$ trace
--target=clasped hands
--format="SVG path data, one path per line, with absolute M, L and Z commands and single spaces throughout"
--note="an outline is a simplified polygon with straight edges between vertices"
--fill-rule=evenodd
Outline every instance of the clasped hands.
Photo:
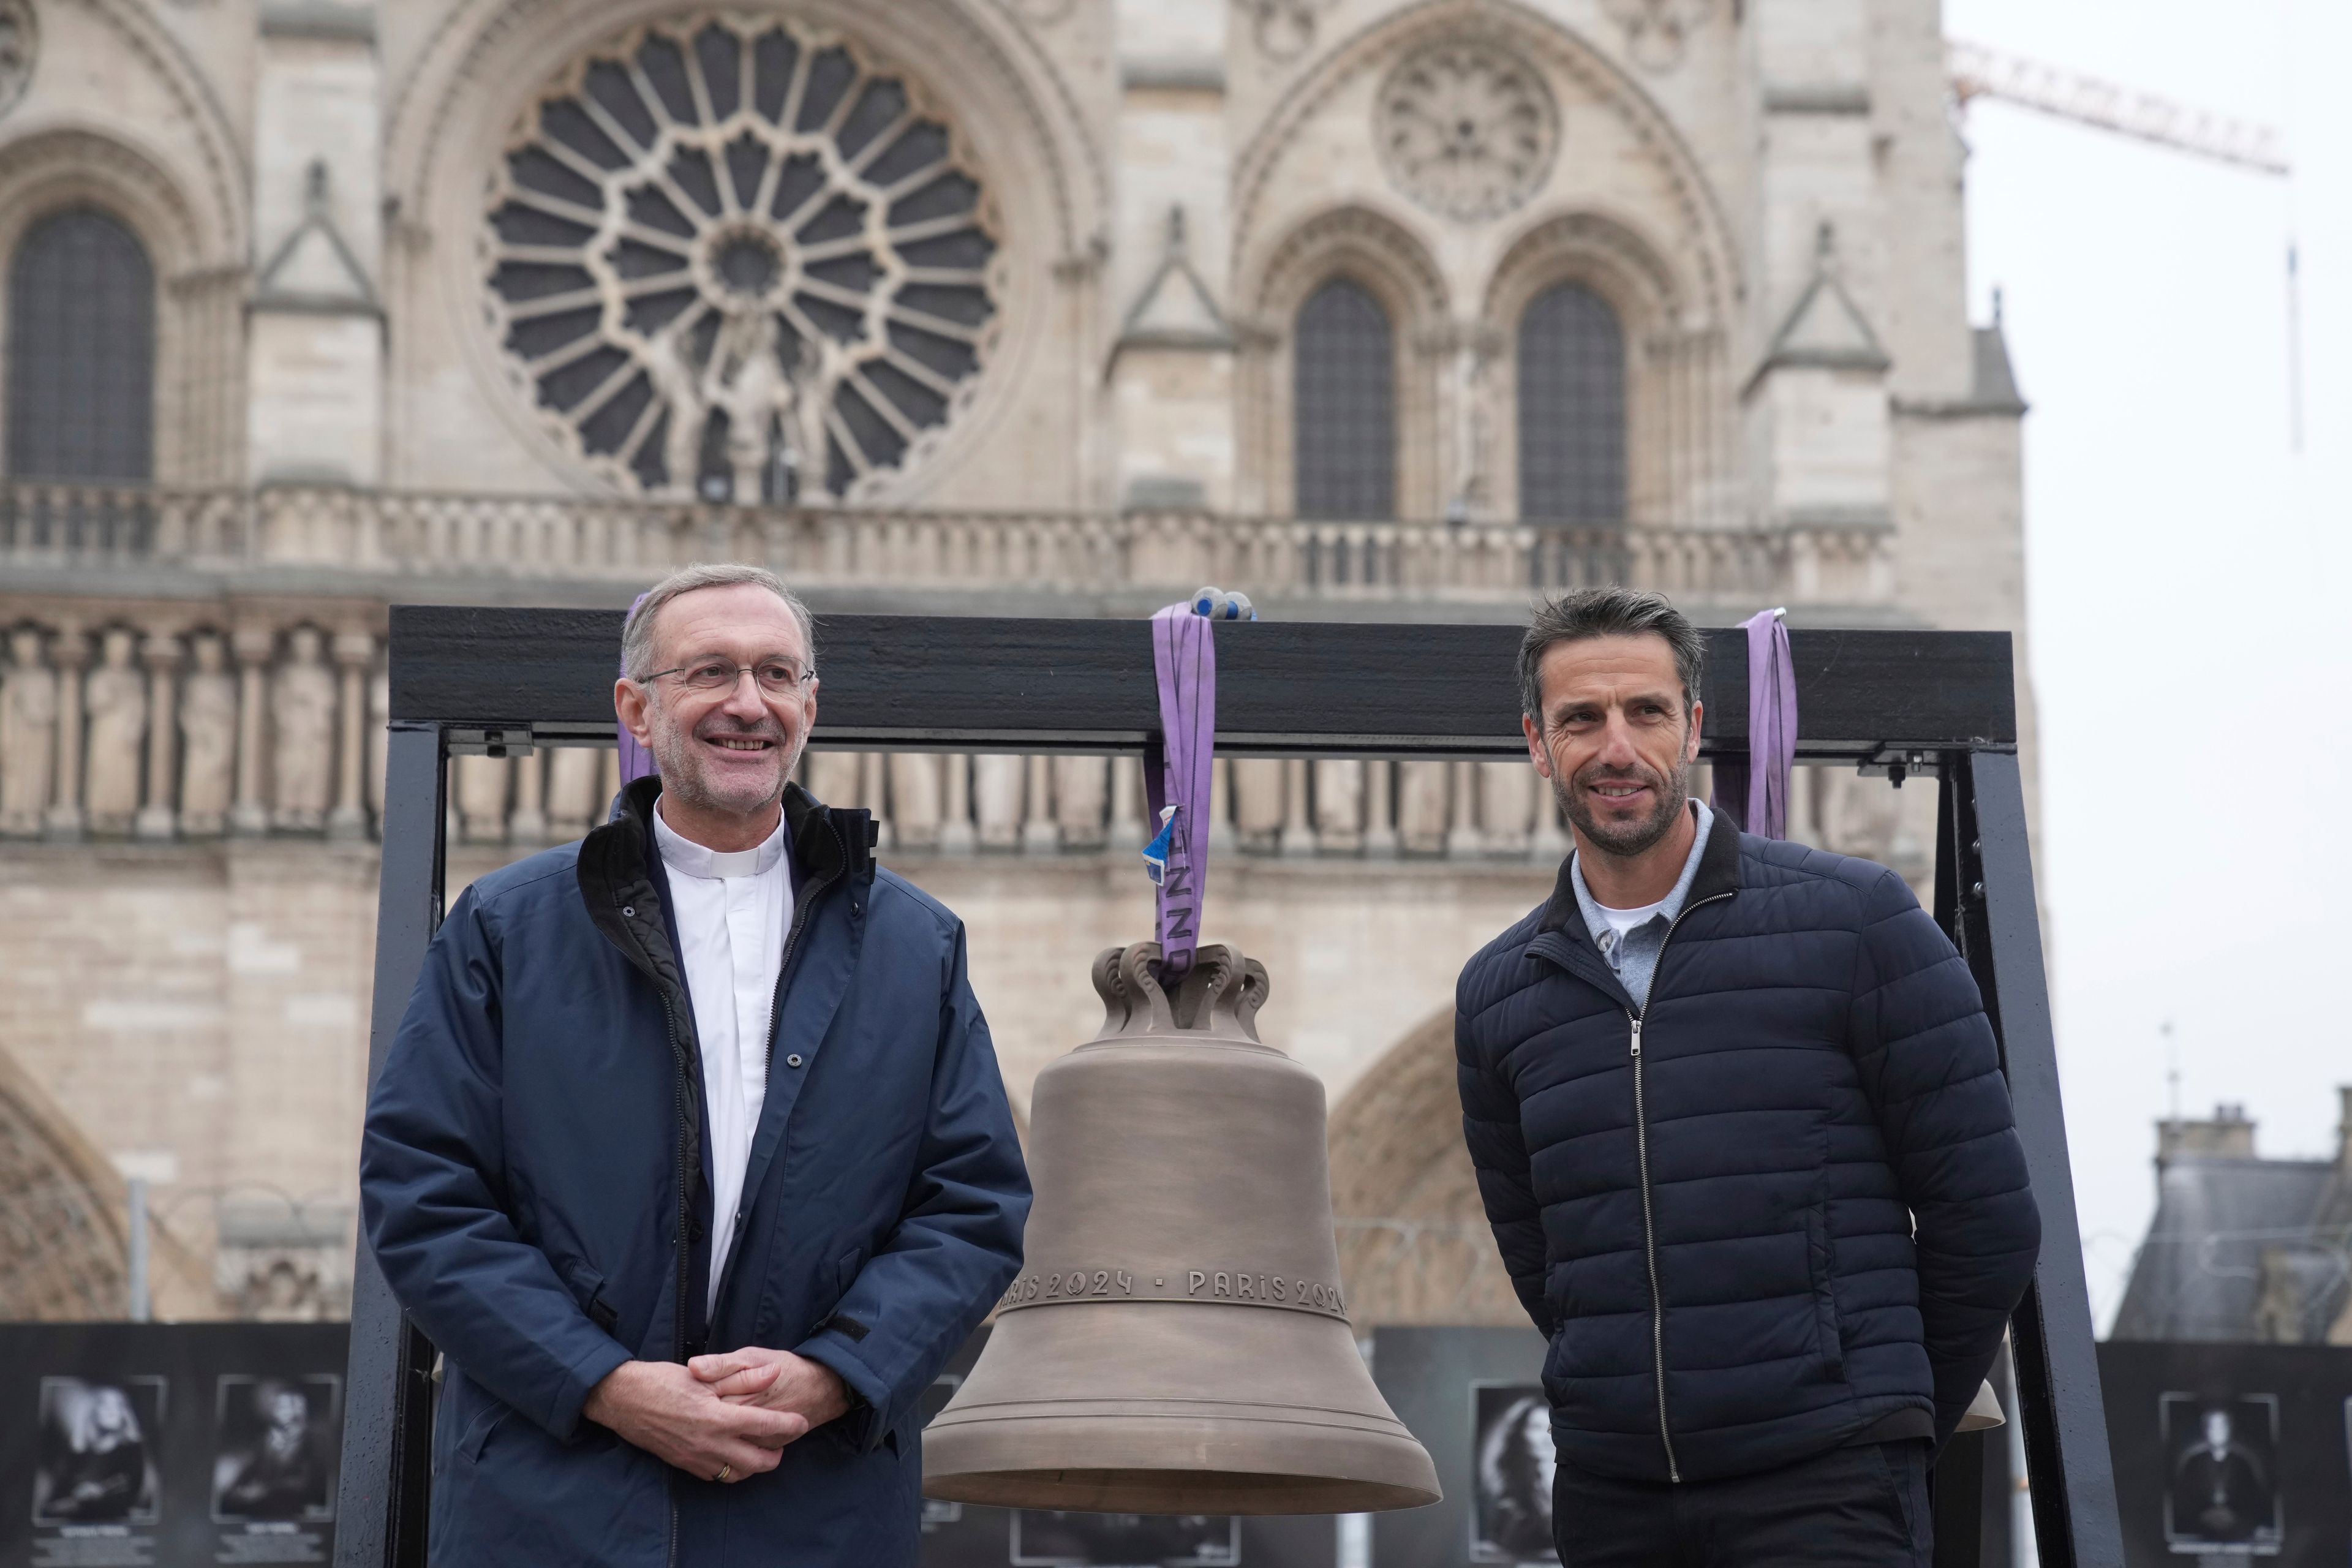
M 848 1410 L 848 1394 L 838 1373 L 821 1363 L 785 1351 L 748 1347 L 694 1358 L 687 1363 L 632 1361 L 616 1368 L 593 1388 L 583 1408 L 583 1415 L 675 1467 L 708 1479 L 730 1481 L 775 1468 L 784 1447 Z

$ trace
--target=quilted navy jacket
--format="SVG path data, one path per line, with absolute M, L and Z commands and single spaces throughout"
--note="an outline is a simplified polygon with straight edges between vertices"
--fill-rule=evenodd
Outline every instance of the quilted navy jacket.
M 1456 1042 L 1465 1131 L 1484 1204 L 1517 1294 L 1549 1345 L 1544 1375 L 1560 1458 L 1589 1472 L 1627 1479 L 1698 1480 L 1765 1471 L 1858 1438 L 1905 1409 L 1931 1413 L 1937 1441 L 1948 1436 L 1977 1389 L 2032 1269 L 2041 1231 L 1992 1033 L 1966 963 L 1895 873 L 1873 863 L 1738 833 L 1718 819 L 1686 901 L 1662 951 L 1646 1010 L 1636 1009 L 1587 932 L 1564 865 L 1553 899 L 1474 956 L 1458 982 Z
M 793 786 L 785 796 L 798 893 L 775 1005 L 768 1089 L 750 1158 L 732 1251 L 710 1323 L 698 1322 L 708 1252 L 694 1233 L 709 1222 L 694 1014 L 672 946 L 646 826 L 659 780 L 631 784 L 613 823 L 473 883 L 442 924 L 368 1105 L 361 1163 L 365 1229 L 389 1284 L 449 1362 L 433 1439 L 429 1554 L 434 1565 L 914 1564 L 919 1546 L 921 1394 L 1016 1272 L 1030 1192 L 986 1026 L 968 983 L 962 927 L 946 910 L 870 859 L 866 814 L 827 809 Z M 580 1415 L 589 1390 L 622 1361 L 680 1359 L 707 1336 L 709 1349 L 790 1348 L 835 1369 L 855 1396 L 851 1413 L 787 1447 L 776 1470 L 722 1486 L 671 1468 Z

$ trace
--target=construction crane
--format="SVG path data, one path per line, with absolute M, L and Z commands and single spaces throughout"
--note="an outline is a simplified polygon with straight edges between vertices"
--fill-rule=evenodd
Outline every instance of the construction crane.
M 2265 175 L 2290 179 L 2290 224 L 2285 262 L 2290 447 L 2298 453 L 2303 449 L 2303 403 L 2299 258 L 2292 216 L 2292 170 L 2280 132 L 2272 127 L 2198 109 L 1970 42 L 1947 40 L 1947 73 L 1956 104 L 1963 111 L 1975 98 L 1990 99 Z
M 2176 150 L 2281 177 L 2292 173 L 2280 135 L 2273 128 L 2190 107 L 1969 42 L 1949 39 L 1947 46 L 1948 77 L 1956 100 L 1964 108 L 1976 98 L 1988 98 Z

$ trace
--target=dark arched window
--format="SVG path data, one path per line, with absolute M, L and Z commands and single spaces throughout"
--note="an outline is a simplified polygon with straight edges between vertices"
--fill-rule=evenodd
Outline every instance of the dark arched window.
M 1626 431 L 1625 353 L 1622 330 L 1611 306 L 1584 287 L 1568 283 L 1542 292 L 1526 310 L 1517 332 L 1518 511 L 1523 520 L 1578 523 L 1622 522 L 1625 510 Z
M 26 232 L 10 266 L 7 322 L 7 469 L 15 477 L 145 481 L 152 473 L 155 300 L 152 268 L 143 246 L 121 222 L 100 211 L 77 207 L 45 217 Z
M 1298 312 L 1295 343 L 1295 505 L 1299 517 L 1333 519 L 1383 519 L 1394 516 L 1396 464 L 1395 366 L 1391 323 L 1379 301 L 1363 287 L 1346 279 L 1333 279 L 1318 288 Z

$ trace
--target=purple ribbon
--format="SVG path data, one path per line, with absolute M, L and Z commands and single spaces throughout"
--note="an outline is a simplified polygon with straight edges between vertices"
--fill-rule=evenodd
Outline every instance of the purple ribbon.
M 1748 635 L 1749 745 L 1745 760 L 1724 759 L 1716 765 L 1712 805 L 1732 815 L 1745 831 L 1777 839 L 1786 837 L 1798 730 L 1797 702 L 1790 647 L 1782 611 L 1767 610 L 1742 623 Z
M 1162 980 L 1172 980 L 1190 971 L 1198 944 L 1207 867 L 1215 717 L 1215 660 L 1211 622 L 1188 603 L 1164 607 L 1152 616 L 1154 658 L 1161 723 L 1163 767 L 1154 768 L 1148 752 L 1144 779 L 1155 832 L 1161 834 L 1164 864 L 1155 893 Z
M 624 788 L 635 780 L 657 773 L 657 768 L 651 753 L 639 744 L 626 727 L 616 723 L 620 781 Z M 632 603 L 630 613 L 634 614 L 647 595 L 641 594 Z M 627 673 L 625 661 L 619 672 L 625 677 Z

